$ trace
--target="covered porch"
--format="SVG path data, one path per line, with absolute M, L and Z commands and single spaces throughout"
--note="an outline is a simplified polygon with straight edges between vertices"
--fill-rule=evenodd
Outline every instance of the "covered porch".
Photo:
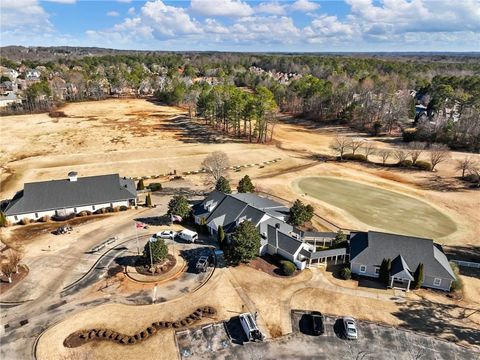
M 409 291 L 411 283 L 415 280 L 414 279 L 408 266 L 402 256 L 398 255 L 392 262 L 390 273 L 389 283 L 389 287 L 404 290 Z

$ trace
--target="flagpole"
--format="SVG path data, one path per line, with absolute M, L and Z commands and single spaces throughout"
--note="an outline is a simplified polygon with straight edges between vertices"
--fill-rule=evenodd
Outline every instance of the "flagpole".
M 135 225 L 136 239 L 137 255 L 141 254 L 140 253 L 139 248 L 138 237 L 138 233 L 137 224 L 135 221 Z

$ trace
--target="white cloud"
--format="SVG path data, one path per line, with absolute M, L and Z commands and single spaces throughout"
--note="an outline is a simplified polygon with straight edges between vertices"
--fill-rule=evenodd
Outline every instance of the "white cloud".
M 238 42 L 244 42 L 248 41 L 266 43 L 292 43 L 297 41 L 301 32 L 294 24 L 292 19 L 284 16 L 280 17 L 276 16 L 254 16 L 239 19 L 232 27 L 230 33 L 230 38 Z
M 0 4 L 0 21 L 2 30 L 13 29 L 16 33 L 28 31 L 36 31 L 40 30 L 45 31 L 52 31 L 52 25 L 49 20 L 49 16 L 41 6 L 37 0 L 2 0 Z
M 227 34 L 229 33 L 229 29 L 225 26 L 218 22 L 217 20 L 209 18 L 205 20 L 205 24 L 203 28 L 205 32 L 209 33 L 218 34 Z
M 128 14 L 132 16 L 135 15 L 136 11 L 134 7 L 130 7 L 128 10 Z
M 267 2 L 265 3 L 260 3 L 256 8 L 255 6 L 255 11 L 259 13 L 263 13 L 275 15 L 285 15 L 286 13 L 286 5 L 283 5 L 277 2 Z
M 72 4 L 76 3 L 76 0 L 44 0 L 44 1 L 57 3 L 66 4 Z
M 310 43 L 322 43 L 327 40 L 332 41 L 332 39 L 338 42 L 347 40 L 353 37 L 356 33 L 353 25 L 340 22 L 336 16 L 322 15 L 312 20 L 309 26 L 305 27 L 304 33 Z
M 118 17 L 120 15 L 118 11 L 108 11 L 106 14 L 107 16 L 112 17 Z
M 306 0 L 296 0 L 290 7 L 292 10 L 297 11 L 308 12 L 313 11 L 319 8 L 320 6 L 319 4 L 312 1 Z
M 396 36 L 413 32 L 431 33 L 444 32 L 480 31 L 480 2 L 475 0 L 463 0 L 453 5 L 450 1 L 444 0 L 431 1 L 419 0 L 408 1 L 404 0 L 386 0 L 378 5 L 369 0 L 346 0 L 351 7 L 352 12 L 347 19 L 352 23 L 358 24 L 365 35 L 374 37 L 387 39 L 391 36 Z
M 240 0 L 191 0 L 190 8 L 194 13 L 206 16 L 214 17 L 216 16 L 239 17 L 249 16 L 253 14 L 253 9 L 246 3 Z

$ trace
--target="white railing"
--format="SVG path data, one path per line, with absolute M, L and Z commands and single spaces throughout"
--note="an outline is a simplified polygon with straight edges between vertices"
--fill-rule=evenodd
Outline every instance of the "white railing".
M 480 263 L 471 262 L 465 261 L 456 260 L 452 260 L 452 262 L 454 262 L 458 264 L 459 266 L 475 268 L 480 268 Z

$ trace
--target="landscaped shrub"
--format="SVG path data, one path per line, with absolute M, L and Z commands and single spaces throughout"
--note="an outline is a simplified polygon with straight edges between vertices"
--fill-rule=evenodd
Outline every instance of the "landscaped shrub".
M 50 216 L 46 215 L 42 216 L 39 220 L 39 222 L 43 222 L 45 223 L 50 221 Z
M 405 142 L 411 142 L 415 140 L 416 132 L 417 132 L 416 128 L 405 128 L 402 134 L 403 140 Z
M 156 183 L 152 183 L 147 186 L 148 189 L 153 192 L 155 191 L 159 191 L 162 190 L 162 186 L 161 183 L 155 182 Z
M 28 218 L 23 218 L 19 223 L 22 225 L 26 225 L 31 223 L 32 220 Z
M 1 227 L 5 227 L 9 226 L 9 221 L 7 219 L 6 215 L 2 212 L 0 212 L 0 225 Z
M 458 266 L 455 262 L 451 262 L 449 263 L 455 275 L 455 277 L 456 279 L 452 282 L 451 287 L 451 291 L 458 291 L 462 289 L 463 287 L 463 283 L 460 277 L 460 274 Z
M 412 165 L 412 161 L 410 160 L 402 160 L 397 163 L 397 166 L 402 167 L 411 167 Z
M 474 183 L 478 183 L 480 180 L 478 175 L 476 174 L 469 174 L 465 176 L 463 180 L 464 180 L 468 182 Z
M 283 273 L 288 276 L 292 275 L 295 272 L 296 268 L 295 264 L 290 261 L 286 260 L 281 260 L 280 262 L 280 266 Z
M 119 210 L 121 211 L 125 211 L 129 209 L 129 207 L 124 205 L 120 206 Z
M 432 166 L 429 162 L 418 160 L 415 164 L 414 166 L 422 170 L 429 171 L 431 171 Z
M 367 160 L 366 156 L 362 154 L 354 154 L 350 153 L 348 154 L 344 154 L 343 157 L 344 160 L 358 161 L 362 162 L 366 162 Z
M 346 267 L 342 269 L 340 273 L 341 277 L 346 280 L 350 280 L 352 275 L 350 268 Z

